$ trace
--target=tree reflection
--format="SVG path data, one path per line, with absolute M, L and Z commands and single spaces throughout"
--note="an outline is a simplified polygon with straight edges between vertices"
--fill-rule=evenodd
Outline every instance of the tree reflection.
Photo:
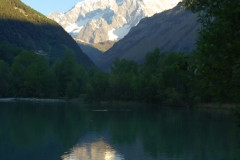
M 99 149 L 99 152 L 112 154 L 121 153 L 125 159 L 134 159 L 134 156 L 141 155 L 142 159 L 159 159 L 163 158 L 172 159 L 177 156 L 186 159 L 232 159 L 238 156 L 237 144 L 232 134 L 234 127 L 231 119 L 228 113 L 224 111 L 215 112 L 200 110 L 176 109 L 162 108 L 158 111 L 152 110 L 133 110 L 129 112 L 113 108 L 113 106 L 104 106 L 109 112 L 95 112 L 94 109 L 99 106 L 92 106 L 76 103 L 33 103 L 27 102 L 19 103 L 0 103 L 0 141 L 0 159 L 6 159 L 3 155 L 8 156 L 8 159 L 13 159 L 20 155 L 22 159 L 29 159 L 28 156 L 34 153 L 32 159 L 40 159 L 39 157 L 46 159 L 59 159 L 62 154 L 72 148 L 71 151 L 87 155 L 83 148 L 91 148 L 91 154 L 101 154 L 94 151 Z M 97 141 L 87 142 L 86 135 L 96 134 L 98 138 L 103 137 L 105 141 Z M 13 150 L 16 154 L 12 154 Z M 50 154 L 45 154 L 50 151 Z M 67 154 L 63 159 L 66 159 Z
M 55 156 L 59 157 L 63 151 L 70 147 L 79 138 L 86 133 L 87 130 L 86 127 L 88 123 L 84 120 L 88 120 L 87 115 L 78 112 L 78 108 L 70 107 L 65 103 L 15 103 L 7 104 L 1 103 L 0 113 L 1 121 L 0 125 L 1 129 L 0 136 L 1 143 L 0 144 L 0 152 L 4 152 L 10 156 L 14 150 L 24 152 L 24 154 L 30 154 L 31 149 L 35 149 L 36 153 L 42 155 L 37 151 L 40 150 L 45 151 L 49 149 L 53 151 L 57 150 L 59 152 Z M 45 157 L 44 159 L 49 159 Z

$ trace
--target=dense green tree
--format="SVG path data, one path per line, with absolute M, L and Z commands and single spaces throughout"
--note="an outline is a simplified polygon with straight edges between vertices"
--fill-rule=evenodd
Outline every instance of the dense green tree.
M 52 69 L 56 77 L 56 81 L 55 82 L 57 86 L 57 95 L 63 97 L 65 89 L 64 91 L 64 85 L 61 83 L 63 83 L 62 78 L 63 75 L 62 74 L 63 67 L 62 62 L 62 60 L 56 60 L 54 64 L 52 65 Z
M 0 59 L 3 60 L 11 66 L 13 62 L 15 56 L 17 56 L 22 50 L 23 49 L 19 48 L 6 44 L 0 44 Z
M 129 61 L 125 59 L 119 59 L 117 58 L 114 62 L 112 67 L 111 68 L 111 73 L 109 81 L 110 85 L 111 97 L 116 100 L 122 100 L 126 101 L 133 100 L 134 94 L 133 88 L 130 86 L 133 86 L 132 82 L 135 82 L 131 80 L 135 77 L 134 76 L 138 74 L 138 65 L 137 63 L 133 61 Z
M 192 72 L 188 69 L 179 68 L 185 66 L 181 63 L 185 62 L 186 57 L 184 54 L 175 52 L 167 53 L 162 52 L 158 49 L 154 50 L 156 51 L 151 52 L 146 55 L 146 61 L 141 69 L 140 73 L 143 73 L 139 76 L 140 82 L 139 87 L 141 95 L 140 94 L 141 99 L 147 102 L 160 103 L 164 105 L 181 106 L 192 105 L 191 98 L 197 95 L 195 92 L 191 97 L 190 83 Z
M 146 59 L 144 65 L 144 70 L 148 73 L 155 73 L 155 74 L 160 71 L 159 64 L 159 60 L 162 59 L 165 54 L 166 53 L 161 52 L 157 47 L 153 52 L 150 52 L 146 54 Z
M 163 102 L 164 100 L 167 105 L 182 106 L 187 105 L 189 102 L 187 96 L 188 98 L 188 87 L 189 81 L 188 76 L 191 74 L 186 70 L 187 71 L 178 70 L 177 66 L 180 59 L 184 57 L 185 56 L 181 53 L 171 52 L 173 53 L 168 53 L 163 55 L 163 58 L 159 61 L 159 65 L 161 69 L 160 80 L 160 85 L 162 92 L 160 93 L 161 99 Z
M 10 84 L 11 74 L 10 69 L 7 63 L 6 63 L 2 60 L 0 60 L 0 97 L 4 97 L 9 96 L 10 93 L 9 93 L 11 89 L 10 85 L 12 84 Z
M 76 79 L 74 77 L 72 80 L 67 83 L 65 91 L 66 92 L 66 96 L 70 99 L 78 97 L 79 93 L 79 85 Z
M 198 32 L 199 38 L 197 42 L 197 47 L 194 52 L 196 60 L 195 62 L 196 66 L 196 72 L 200 78 L 203 86 L 212 93 L 212 95 L 222 102 L 225 101 L 235 102 L 239 102 L 240 84 L 239 86 L 240 70 L 240 47 L 239 49 L 240 43 L 240 1 L 238 0 L 194 0 L 186 0 L 185 5 L 187 8 L 194 12 L 197 12 L 199 21 L 202 25 L 201 29 Z
M 108 94 L 109 92 L 109 75 L 106 73 L 98 71 L 98 72 L 95 73 L 86 84 L 85 88 L 86 92 L 86 97 L 84 97 L 88 100 L 94 100 L 96 101 L 105 100 L 110 97 L 109 96 Z
M 160 98 L 160 96 L 159 96 L 162 92 L 162 90 L 160 88 L 160 82 L 161 72 L 162 68 L 160 68 L 160 62 L 163 57 L 164 57 L 165 53 L 161 52 L 158 48 L 151 52 L 147 53 L 145 62 L 140 72 L 143 74 L 140 77 L 140 85 L 142 90 L 141 99 L 147 102 L 152 102 L 154 103 L 159 102 Z
M 216 101 L 221 103 L 226 102 L 236 103 L 239 107 L 240 99 L 240 85 L 239 81 L 240 77 L 240 20 L 240 1 L 238 0 L 193 0 L 186 0 L 185 6 L 192 11 L 198 13 L 198 18 L 203 27 L 199 31 L 199 39 L 197 43 L 197 47 L 194 53 L 196 60 L 196 72 L 206 90 L 208 90 L 216 100 Z M 238 108 L 235 113 L 236 120 L 239 128 L 240 116 L 240 109 Z
M 57 78 L 58 88 L 58 95 L 61 97 L 75 98 L 79 96 L 84 91 L 83 89 L 86 82 L 88 78 L 87 72 L 85 68 L 80 64 L 78 64 L 76 59 L 74 55 L 70 50 L 66 50 L 65 53 L 64 59 L 62 60 L 58 60 L 54 63 L 52 68 Z
M 37 55 L 34 53 L 30 51 L 22 51 L 19 55 L 15 57 L 12 67 L 13 79 L 13 86 L 15 91 L 15 95 L 19 97 L 23 96 L 24 97 L 52 97 L 56 95 L 56 91 L 55 78 L 50 69 L 47 61 L 44 57 Z
M 24 74 L 26 71 L 29 65 L 31 65 L 36 59 L 36 55 L 30 51 L 23 50 L 19 55 L 14 58 L 14 60 L 13 64 L 11 68 L 14 79 L 13 77 L 13 85 L 15 92 L 15 96 L 23 96 L 25 95 L 24 86 L 25 81 Z
M 53 65 L 53 69 L 58 81 L 59 86 L 58 87 L 58 95 L 62 97 L 64 97 L 66 94 L 67 84 L 68 86 L 68 93 L 70 93 L 70 82 L 72 82 L 74 78 L 74 69 L 76 65 L 76 62 L 74 57 L 69 51 L 65 52 L 65 56 L 63 60 L 57 60 Z
M 42 86 L 42 91 L 43 91 L 41 95 L 40 93 L 40 97 L 45 98 L 45 97 L 52 98 L 56 98 L 58 96 L 57 92 L 58 82 L 56 76 L 53 71 L 53 70 L 49 68 L 50 69 L 48 69 L 43 73 L 42 74 L 43 78 L 42 76 L 42 82 L 41 80 Z

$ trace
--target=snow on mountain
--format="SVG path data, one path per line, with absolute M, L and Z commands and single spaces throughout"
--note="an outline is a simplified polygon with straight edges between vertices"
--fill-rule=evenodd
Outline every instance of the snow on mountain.
M 59 13 L 53 12 L 47 17 L 54 20 L 58 23 L 74 38 L 82 41 L 86 43 L 95 43 L 104 42 L 110 40 L 112 41 L 121 39 L 129 32 L 131 28 L 137 25 L 142 18 L 146 17 L 150 17 L 156 13 L 159 13 L 165 10 L 170 9 L 176 6 L 176 5 L 183 0 L 82 0 L 76 4 L 73 8 L 68 11 L 64 13 Z

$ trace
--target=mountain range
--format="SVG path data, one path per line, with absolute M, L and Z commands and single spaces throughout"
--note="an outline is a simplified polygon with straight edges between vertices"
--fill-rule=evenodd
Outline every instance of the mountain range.
M 177 5 L 181 0 L 84 0 L 79 2 L 71 9 L 67 12 L 63 13 L 58 13 L 54 12 L 48 15 L 49 18 L 54 20 L 60 24 L 72 37 L 80 43 L 89 44 L 93 47 L 97 48 L 103 52 L 107 50 L 112 46 L 104 45 L 105 41 L 113 41 L 113 44 L 117 41 L 123 38 L 129 31 L 133 27 L 137 25 L 142 18 L 146 17 L 150 17 L 156 13 L 159 13 L 165 10 L 170 9 Z M 103 49 L 98 48 L 100 43 L 102 43 Z M 99 44 L 97 45 L 91 45 L 93 44 Z
M 178 52 L 189 52 L 194 49 L 197 38 L 197 29 L 201 26 L 197 21 L 197 15 L 185 10 L 181 0 L 174 0 L 170 1 L 164 0 L 157 0 L 155 1 L 149 0 L 84 0 L 75 5 L 74 7 L 67 12 L 63 13 L 51 13 L 48 17 L 56 21 L 74 38 L 83 50 L 94 62 L 101 70 L 108 70 L 116 58 L 124 58 L 136 61 L 140 63 L 144 61 L 146 54 L 158 48 L 162 51 L 167 52 L 177 51 Z
M 6 44 L 22 48 L 46 55 L 50 62 L 53 62 L 57 59 L 63 58 L 64 52 L 66 49 L 74 52 L 79 63 L 81 63 L 86 66 L 95 66 L 94 64 L 85 53 L 84 54 L 77 44 L 72 38 L 59 24 L 54 21 L 49 19 L 43 15 L 29 7 L 23 3 L 19 0 L 0 0 L 0 44 Z
M 197 22 L 197 15 L 185 10 L 180 2 L 177 6 L 172 9 L 156 14 L 154 16 L 142 19 L 137 26 L 133 27 L 127 35 L 122 39 L 115 43 L 113 47 L 103 54 L 102 53 L 100 57 L 96 63 L 97 66 L 103 70 L 109 70 L 115 58 L 124 58 L 129 60 L 133 60 L 140 63 L 144 61 L 146 54 L 158 48 L 162 51 L 167 52 L 171 52 L 175 51 L 180 52 L 189 52 L 194 49 L 197 38 L 197 30 L 200 26 L 199 22 Z
M 1 3 L 0 8 L 0 43 L 4 43 L 23 48 L 35 51 L 42 51 L 52 61 L 63 57 L 64 50 L 69 49 L 74 51 L 79 62 L 87 66 L 94 66 L 93 62 L 84 54 L 80 48 L 88 50 L 91 55 L 88 54 L 98 67 L 103 70 L 108 70 L 116 57 L 123 58 L 136 61 L 140 63 L 144 61 L 146 54 L 157 48 L 165 52 L 179 51 L 183 52 L 187 52 L 194 49 L 194 44 L 197 38 L 196 30 L 201 26 L 197 21 L 197 16 L 183 8 L 181 3 L 171 9 L 155 14 L 157 6 L 162 6 L 162 11 L 165 4 L 167 7 L 174 6 L 177 2 L 176 0 L 170 1 L 159 0 L 157 2 L 149 0 L 96 0 L 82 1 L 76 4 L 72 9 L 65 13 L 53 13 L 50 15 L 60 14 L 63 22 L 64 18 L 76 16 L 78 21 L 75 21 L 71 24 L 65 21 L 65 23 L 70 25 L 83 23 L 81 18 L 85 17 L 84 25 L 78 26 L 79 32 L 88 31 L 87 26 L 93 25 L 91 33 L 96 33 L 94 38 L 92 37 L 93 42 L 75 38 L 76 42 L 72 38 L 60 25 L 35 11 L 18 0 L 7 0 L 9 1 L 0 0 Z M 120 32 L 123 34 L 115 34 L 115 39 L 110 39 L 109 30 L 99 35 L 105 35 L 105 38 L 102 42 L 97 40 L 99 36 L 97 32 L 105 29 L 104 20 L 110 26 L 119 25 L 113 31 L 121 30 L 125 25 L 130 25 L 130 31 L 124 32 Z M 116 19 L 117 14 L 128 22 L 126 24 Z M 156 8 L 149 9 L 154 3 Z M 74 37 L 73 33 L 77 31 L 75 27 L 74 32 L 69 32 Z M 114 14 L 109 14 L 111 9 Z M 107 21 L 110 16 L 112 21 Z M 125 5 L 125 11 L 121 8 Z M 100 18 L 96 19 L 97 14 Z M 150 17 L 151 13 L 155 15 Z M 104 47 L 108 46 L 109 50 Z M 94 28 L 98 24 L 102 24 Z M 70 26 L 66 26 L 65 30 Z M 117 6 L 118 9 L 113 8 Z M 149 4 L 148 8 L 146 4 Z M 128 7 L 127 12 L 126 7 Z M 71 19 L 66 20 L 71 21 Z M 76 40 L 79 45 L 77 45 Z

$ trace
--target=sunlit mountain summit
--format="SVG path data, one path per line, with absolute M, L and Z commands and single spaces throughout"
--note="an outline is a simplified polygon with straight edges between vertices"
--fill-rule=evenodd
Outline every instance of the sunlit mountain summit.
M 75 40 L 90 44 L 94 44 L 109 41 L 117 41 L 125 36 L 130 30 L 130 29 L 138 24 L 140 20 L 146 17 L 150 17 L 165 10 L 170 9 L 177 5 L 177 4 L 183 0 L 84 0 L 77 3 L 73 8 L 68 11 L 64 13 L 58 13 L 54 12 L 48 15 L 48 18 L 52 19 L 59 23 Z

